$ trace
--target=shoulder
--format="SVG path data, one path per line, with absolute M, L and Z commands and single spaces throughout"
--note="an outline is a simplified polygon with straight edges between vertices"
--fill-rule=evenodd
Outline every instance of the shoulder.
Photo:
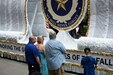
M 27 47 L 28 48 L 33 50 L 37 50 L 37 46 L 31 43 L 29 43 Z
M 90 56 L 90 58 L 95 59 L 95 57 L 94 56 Z
M 61 45 L 63 43 L 58 40 L 52 40 L 53 43 L 58 43 L 56 44 Z
M 25 46 L 33 46 L 35 44 L 29 43 Z
M 89 59 L 89 56 L 86 56 L 82 58 L 83 61 L 87 61 L 85 60 Z
M 27 44 L 26 44 L 25 48 L 29 48 L 35 46 L 33 44 L 29 43 Z
M 80 59 L 83 60 L 87 57 L 85 56 Z
M 38 47 L 39 48 L 43 49 L 45 47 L 43 46 L 45 45 L 42 44 L 38 45 Z
M 54 43 L 54 40 L 48 40 L 45 45 L 52 44 Z
M 44 47 L 43 43 L 42 45 L 41 43 L 40 47 Z

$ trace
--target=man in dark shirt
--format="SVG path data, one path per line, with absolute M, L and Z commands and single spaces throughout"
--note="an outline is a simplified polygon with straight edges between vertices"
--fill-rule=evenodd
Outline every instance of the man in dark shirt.
M 40 60 L 40 55 L 37 48 L 34 44 L 36 42 L 36 38 L 34 36 L 30 36 L 32 37 L 29 37 L 29 42 L 25 47 L 25 53 L 26 61 L 28 65 L 29 75 L 31 75 L 35 72 L 39 73 L 36 75 L 40 75 L 40 69 L 41 65 Z

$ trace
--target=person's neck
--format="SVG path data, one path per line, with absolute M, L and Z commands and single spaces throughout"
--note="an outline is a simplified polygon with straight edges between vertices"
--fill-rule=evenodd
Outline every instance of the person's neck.
M 37 44 L 42 45 L 44 43 L 39 43 Z
M 92 54 L 86 54 L 86 56 L 90 56 Z
M 33 44 L 35 43 L 32 42 L 28 42 Z

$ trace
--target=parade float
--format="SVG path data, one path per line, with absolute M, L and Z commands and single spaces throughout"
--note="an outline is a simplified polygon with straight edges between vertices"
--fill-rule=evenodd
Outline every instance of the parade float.
M 19 61 L 25 61 L 24 51 L 24 47 L 25 45 L 28 41 L 28 37 L 32 35 L 36 36 L 41 35 L 45 36 L 45 44 L 48 39 L 48 35 L 45 22 L 45 19 L 48 20 L 51 29 L 59 31 L 57 33 L 57 40 L 61 41 L 67 49 L 66 60 L 67 61 L 64 66 L 65 70 L 66 71 L 72 73 L 83 73 L 83 69 L 80 65 L 81 58 L 84 56 L 83 50 L 85 47 L 89 47 L 92 51 L 92 55 L 95 56 L 95 57 L 98 62 L 98 67 L 96 70 L 96 75 L 101 75 L 99 74 L 106 75 L 113 75 L 113 25 L 113 21 L 112 23 L 113 17 L 113 1 L 111 0 L 8 0 L 10 1 L 4 0 L 0 0 L 0 56 L 2 57 L 11 59 Z

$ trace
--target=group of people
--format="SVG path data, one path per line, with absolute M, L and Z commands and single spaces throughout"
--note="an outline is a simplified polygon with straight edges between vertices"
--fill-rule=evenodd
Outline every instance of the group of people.
M 37 40 L 35 36 L 30 36 L 29 38 L 29 42 L 30 43 L 26 44 L 25 49 L 25 53 L 26 61 L 28 65 L 28 67 L 29 75 L 64 75 L 64 72 L 63 65 L 65 62 L 65 58 L 66 50 L 63 44 L 60 42 L 56 40 L 56 34 L 54 31 L 49 33 L 49 38 L 50 40 L 46 42 L 45 47 L 43 43 L 44 42 L 44 38 L 43 36 L 39 36 L 38 35 Z M 38 42 L 37 43 L 37 44 L 34 43 Z
M 65 59 L 66 50 L 63 44 L 60 42 L 56 40 L 56 34 L 53 30 L 53 32 L 49 32 L 49 39 L 51 39 L 47 41 L 44 47 L 43 41 L 44 43 L 44 38 L 43 36 L 39 36 L 38 35 L 37 40 L 35 36 L 30 36 L 29 38 L 29 42 L 25 47 L 25 53 L 26 61 L 28 65 L 29 75 L 64 75 L 64 71 L 63 64 L 66 62 Z M 97 67 L 97 63 L 94 57 L 91 56 L 91 53 L 90 48 L 85 48 L 84 51 L 86 55 L 86 56 L 82 58 L 81 63 L 81 64 L 84 69 L 84 75 L 95 75 L 95 68 Z M 38 42 L 37 43 L 37 44 L 34 43 Z

